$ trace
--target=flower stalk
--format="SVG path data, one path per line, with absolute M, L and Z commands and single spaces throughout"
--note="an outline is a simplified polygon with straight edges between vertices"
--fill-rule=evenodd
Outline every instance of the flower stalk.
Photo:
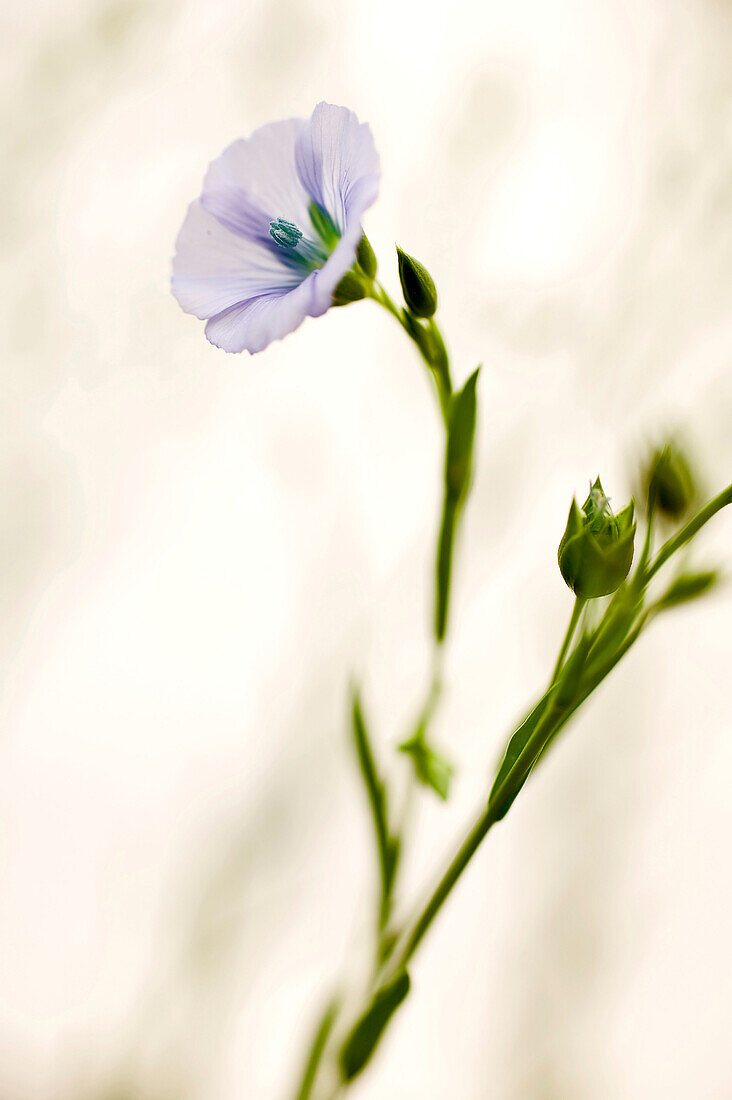
M 717 576 L 709 571 L 676 581 L 664 596 L 647 604 L 647 589 L 654 576 L 723 508 L 732 502 L 732 484 L 711 500 L 662 546 L 653 559 L 654 501 L 647 503 L 645 540 L 634 572 L 627 576 L 625 545 L 631 549 L 635 528 L 632 503 L 616 519 L 608 511 L 597 480 L 585 509 L 585 520 L 578 511 L 569 537 L 583 539 L 582 524 L 587 524 L 592 540 L 589 556 L 575 554 L 570 568 L 578 568 L 579 585 L 614 590 L 597 625 L 588 628 L 584 613 L 592 597 L 577 593 L 548 687 L 510 737 L 490 794 L 425 900 L 395 934 L 391 925 L 399 859 L 403 853 L 406 824 L 403 819 L 393 843 L 398 854 L 392 866 L 388 862 L 388 829 L 377 821 L 382 881 L 376 963 L 363 1005 L 346 1031 L 336 1025 L 317 1055 L 333 1080 L 340 1073 L 339 1083 L 322 1094 L 329 1100 L 342 1095 L 373 1056 L 394 1015 L 411 989 L 408 968 L 432 925 L 492 828 L 504 819 L 530 775 L 565 726 L 635 644 L 645 627 L 661 612 L 710 588 Z M 444 644 L 456 518 L 469 492 L 475 405 L 467 419 L 470 427 L 462 436 L 470 440 L 463 453 L 450 443 L 456 403 L 466 391 L 475 394 L 476 372 L 457 395 L 453 393 L 446 353 L 443 371 L 433 372 L 445 429 L 446 471 L 437 558 L 435 600 L 435 651 L 438 656 Z M 401 312 L 384 289 L 375 283 L 369 296 L 391 313 L 416 345 L 423 359 L 433 369 L 426 332 L 406 310 Z M 436 703 L 434 677 L 415 736 L 417 742 L 432 718 Z M 298 1092 L 298 1100 L 318 1100 L 318 1092 Z M 312 1088 L 316 1089 L 317 1073 L 312 1073 Z M 380 802 L 372 796 L 372 807 Z
M 379 193 L 379 160 L 369 127 L 346 108 L 320 102 L 309 117 L 273 121 L 229 146 L 208 168 L 200 196 L 190 204 L 176 242 L 171 288 L 183 310 L 204 321 L 207 340 L 225 351 L 257 353 L 294 330 L 306 319 L 369 297 L 393 316 L 416 348 L 433 381 L 443 428 L 444 458 L 442 498 L 435 554 L 431 677 L 414 726 L 398 748 L 409 769 L 408 789 L 399 814 L 394 812 L 388 774 L 375 753 L 358 687 L 351 691 L 351 730 L 370 817 L 378 875 L 374 925 L 375 951 L 370 975 L 352 1011 L 340 994 L 329 1001 L 315 1028 L 295 1100 L 334 1100 L 368 1064 L 411 988 L 409 968 L 422 941 L 491 829 L 507 815 L 526 782 L 569 721 L 659 615 L 712 589 L 718 580 L 716 570 L 677 573 L 660 597 L 649 596 L 654 578 L 732 498 L 731 484 L 679 526 L 696 505 L 698 491 L 691 464 L 678 444 L 671 441 L 654 453 L 644 479 L 645 538 L 637 558 L 635 501 L 614 514 L 598 476 L 581 508 L 573 499 L 557 555 L 559 571 L 576 598 L 548 685 L 511 735 L 484 804 L 425 900 L 407 917 L 397 912 L 399 877 L 405 854 L 411 807 L 417 792 L 424 789 L 447 799 L 453 766 L 433 744 L 432 727 L 442 688 L 442 658 L 447 637 L 456 541 L 471 485 L 477 410 L 478 368 L 455 390 L 447 348 L 436 318 L 438 295 L 432 276 L 422 262 L 397 247 L 397 267 L 404 305 L 399 307 L 377 279 L 377 259 L 362 227 L 362 218 Z M 657 524 L 677 526 L 653 557 Z

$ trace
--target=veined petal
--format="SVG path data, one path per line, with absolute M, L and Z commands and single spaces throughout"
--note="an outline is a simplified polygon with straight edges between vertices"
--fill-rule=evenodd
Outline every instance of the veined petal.
M 176 253 L 173 260 L 172 291 L 182 308 L 201 319 L 210 318 L 233 306 L 262 295 L 290 290 L 302 281 L 302 274 L 281 261 L 274 250 L 228 229 L 196 199 L 190 206 L 176 242 Z
M 205 335 L 210 342 L 228 352 L 240 352 L 246 350 L 252 353 L 260 352 L 276 339 L 280 339 L 298 327 L 310 312 L 314 272 L 295 288 L 287 292 L 276 292 L 262 295 L 228 308 L 210 319 L 205 327 Z
M 312 199 L 326 210 L 342 235 L 357 206 L 362 206 L 356 216 L 360 217 L 366 207 L 362 205 L 365 193 L 373 194 L 372 203 L 378 190 L 379 160 L 369 126 L 358 122 L 357 116 L 346 108 L 320 102 L 314 110 L 311 118 L 297 133 L 295 148 L 297 170 L 302 184 Z M 371 176 L 371 183 L 364 183 Z
M 210 165 L 204 180 L 203 197 L 223 190 L 232 198 L 231 188 L 245 193 L 250 209 L 259 211 L 269 220 L 279 218 L 287 219 L 303 229 L 310 224 L 308 211 L 310 199 L 298 173 L 295 161 L 295 146 L 298 135 L 306 124 L 306 120 L 296 118 L 269 123 L 255 130 L 249 138 L 236 140 Z
M 222 225 L 234 232 L 271 247 L 271 238 L 269 234 L 271 218 L 251 197 L 243 188 L 231 185 L 226 185 L 203 191 L 199 200 L 204 209 L 213 214 Z

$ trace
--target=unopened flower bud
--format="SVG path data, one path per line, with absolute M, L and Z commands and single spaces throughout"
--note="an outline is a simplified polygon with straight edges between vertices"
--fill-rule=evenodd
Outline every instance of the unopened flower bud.
M 678 519 L 687 511 L 695 496 L 695 488 L 694 479 L 686 455 L 673 443 L 669 443 L 656 453 L 652 458 L 647 476 L 647 484 L 649 504 L 654 506 L 671 519 Z
M 633 521 L 634 507 L 633 501 L 616 516 L 612 513 L 598 477 L 592 487 L 581 511 L 573 499 L 564 535 L 559 546 L 558 556 L 559 568 L 566 583 L 580 598 L 589 599 L 607 595 L 617 590 L 628 575 L 632 562 L 636 527 Z
M 429 273 L 424 266 L 397 246 L 399 277 L 405 302 L 407 306 L 416 316 L 426 318 L 432 317 L 435 313 L 437 308 L 437 295 L 435 285 Z

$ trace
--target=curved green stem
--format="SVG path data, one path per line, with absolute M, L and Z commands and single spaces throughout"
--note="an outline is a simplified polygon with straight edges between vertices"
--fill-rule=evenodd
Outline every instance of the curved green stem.
M 402 313 L 383 286 L 378 281 L 374 281 L 370 294 L 371 298 L 390 312 L 405 330 L 409 331 L 404 321 Z
M 442 335 L 434 319 L 423 322 L 407 311 L 399 309 L 383 286 L 377 281 L 373 281 L 367 294 L 370 298 L 389 312 L 397 321 L 416 346 L 433 377 L 437 391 L 443 421 L 447 429 L 452 386 L 449 359 Z

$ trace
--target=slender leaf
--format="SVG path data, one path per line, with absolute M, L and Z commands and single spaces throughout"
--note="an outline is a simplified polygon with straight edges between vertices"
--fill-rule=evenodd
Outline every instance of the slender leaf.
M 719 574 L 713 570 L 692 574 L 683 574 L 677 577 L 658 601 L 656 605 L 658 609 L 667 609 L 696 598 L 706 593 L 716 584 Z
M 361 705 L 358 689 L 354 688 L 352 694 L 352 728 L 361 772 L 366 789 L 374 826 L 381 879 L 381 899 L 380 922 L 382 928 L 388 918 L 391 891 L 398 858 L 399 848 L 398 840 L 390 836 L 387 816 L 386 791 L 383 783 L 378 777 L 365 721 Z
M 338 998 L 333 998 L 327 1005 L 314 1035 L 304 1071 L 301 1084 L 297 1094 L 297 1100 L 309 1100 L 317 1071 L 328 1039 L 340 1007 L 340 1002 Z
M 509 741 L 492 787 L 489 798 L 489 804 L 494 801 L 505 780 L 513 768 L 545 713 L 552 693 L 550 690 L 537 703 L 511 737 Z
M 369 1007 L 356 1024 L 345 1042 L 340 1054 L 340 1067 L 344 1081 L 350 1081 L 363 1069 L 371 1057 L 380 1038 L 391 1018 L 408 994 L 410 987 L 410 980 L 406 971 L 402 971 L 388 985 L 384 986 L 376 992 Z
M 469 483 L 476 419 L 476 387 L 480 366 L 469 377 L 461 390 L 453 396 L 450 404 L 445 471 L 445 483 L 447 494 L 457 499 L 465 494 Z

